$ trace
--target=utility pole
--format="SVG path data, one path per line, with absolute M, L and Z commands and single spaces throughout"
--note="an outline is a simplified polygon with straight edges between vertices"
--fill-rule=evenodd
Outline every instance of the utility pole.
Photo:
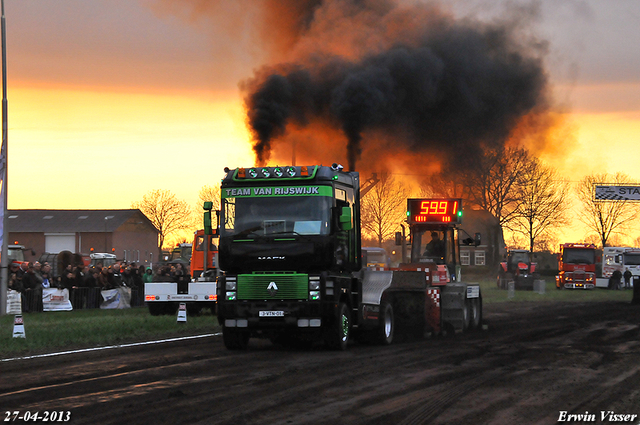
M 2 228 L 0 270 L 0 316 L 6 315 L 8 282 L 8 254 L 7 207 L 8 199 L 7 194 L 8 170 L 7 166 L 8 148 L 8 125 L 7 80 L 6 53 L 6 28 L 4 6 L 4 0 L 1 0 L 1 22 L 2 44 L 2 87 L 3 91 L 2 108 L 2 145 L 0 150 L 1 188 L 0 201 L 2 204 L 0 211 Z

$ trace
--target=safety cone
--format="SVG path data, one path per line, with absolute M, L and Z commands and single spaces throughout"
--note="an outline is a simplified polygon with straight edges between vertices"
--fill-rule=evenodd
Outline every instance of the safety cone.
M 187 318 L 186 303 L 180 303 L 179 306 L 177 319 L 177 323 L 185 323 L 187 322 Z
M 23 316 L 21 315 L 15 315 L 14 320 L 13 334 L 13 338 L 26 338 L 24 326 Z

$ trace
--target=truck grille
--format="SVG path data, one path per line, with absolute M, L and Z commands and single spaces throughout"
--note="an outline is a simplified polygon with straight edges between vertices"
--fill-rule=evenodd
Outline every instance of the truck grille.
M 273 273 L 267 274 L 242 274 L 237 276 L 237 300 L 288 300 L 308 299 L 309 295 L 308 284 L 308 274 L 303 274 L 291 273 L 287 274 Z
M 575 281 L 585 281 L 586 279 L 586 275 L 584 271 L 574 271 L 571 275 L 572 279 Z

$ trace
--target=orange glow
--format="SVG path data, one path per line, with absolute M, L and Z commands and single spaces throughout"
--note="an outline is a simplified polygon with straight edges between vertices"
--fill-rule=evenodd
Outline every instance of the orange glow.
M 193 204 L 198 203 L 198 192 L 203 185 L 215 185 L 225 168 L 254 162 L 244 121 L 244 115 L 238 94 L 225 92 L 206 96 L 200 93 L 171 93 L 157 94 L 109 91 L 89 91 L 78 88 L 51 86 L 29 86 L 24 83 L 12 87 L 10 93 L 9 162 L 9 208 L 70 209 L 130 208 L 132 202 L 140 200 L 144 194 L 153 189 L 169 189 L 179 198 Z M 33 166 L 34 159 L 38 159 L 38 166 Z

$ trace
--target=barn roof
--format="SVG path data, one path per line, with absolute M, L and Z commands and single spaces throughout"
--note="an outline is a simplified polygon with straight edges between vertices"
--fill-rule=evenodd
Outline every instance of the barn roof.
M 63 233 L 88 232 L 113 232 L 128 220 L 134 217 L 142 222 L 147 224 L 153 228 L 152 224 L 144 214 L 138 209 L 113 210 L 30 210 L 8 210 L 6 223 L 8 232 L 40 232 Z

